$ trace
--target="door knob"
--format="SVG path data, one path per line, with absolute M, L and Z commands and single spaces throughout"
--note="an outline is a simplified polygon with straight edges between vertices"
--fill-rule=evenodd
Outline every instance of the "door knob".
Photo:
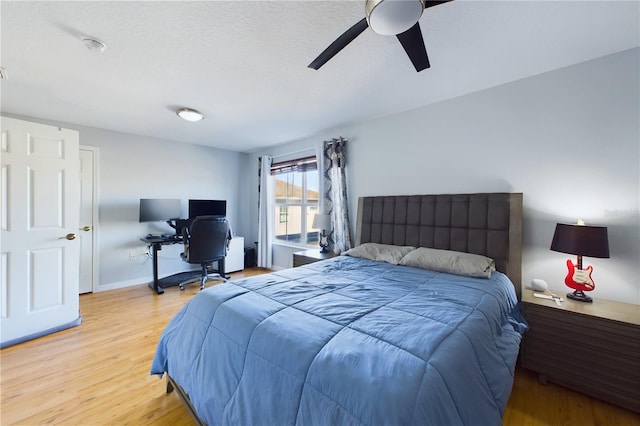
M 65 238 L 68 240 L 74 240 L 76 238 L 76 234 L 72 233 L 70 233 L 65 236 Z
M 80 229 L 80 230 L 85 231 L 90 231 L 91 229 L 91 227 L 89 226 L 85 226 L 81 228 Z

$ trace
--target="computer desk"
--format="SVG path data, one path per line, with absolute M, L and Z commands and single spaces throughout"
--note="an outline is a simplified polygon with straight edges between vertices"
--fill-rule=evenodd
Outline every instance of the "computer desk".
M 158 251 L 162 250 L 162 245 L 182 244 L 183 241 L 182 236 L 176 235 L 170 236 L 147 236 L 140 239 L 143 242 L 152 247 L 153 269 L 153 281 L 148 284 L 158 294 L 163 294 L 164 291 L 160 284 L 158 276 Z
M 164 292 L 161 282 L 162 280 L 166 280 L 170 282 L 166 287 L 180 285 L 173 280 L 169 279 L 182 274 L 187 274 L 191 273 L 195 276 L 199 277 L 202 271 L 190 271 L 178 273 L 169 276 L 162 279 L 158 279 L 158 251 L 162 250 L 162 245 L 183 244 L 183 239 L 181 235 L 162 236 L 156 235 L 148 236 L 139 239 L 143 242 L 152 247 L 153 269 L 153 281 L 149 283 L 149 287 L 153 289 L 158 294 L 163 294 Z M 218 271 L 225 271 L 225 267 L 224 265 L 225 259 L 218 260 Z M 230 279 L 229 275 L 223 272 L 223 276 L 227 279 Z

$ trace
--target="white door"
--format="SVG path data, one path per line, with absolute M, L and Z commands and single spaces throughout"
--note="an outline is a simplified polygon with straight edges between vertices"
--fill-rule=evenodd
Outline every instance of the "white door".
M 91 147 L 80 147 L 80 225 L 78 234 L 80 247 L 79 284 L 79 294 L 93 292 L 94 283 L 97 278 L 97 262 L 95 262 L 95 240 L 96 236 L 95 231 L 95 225 L 97 221 L 97 213 L 96 198 L 94 193 L 95 189 L 95 185 L 96 149 Z
M 80 323 L 78 287 L 79 267 L 79 241 L 76 237 L 79 226 L 79 132 L 4 117 L 0 117 L 1 139 L 0 221 L 1 225 L 1 272 L 2 289 L 0 296 L 2 315 L 0 319 L 1 345 L 5 346 Z

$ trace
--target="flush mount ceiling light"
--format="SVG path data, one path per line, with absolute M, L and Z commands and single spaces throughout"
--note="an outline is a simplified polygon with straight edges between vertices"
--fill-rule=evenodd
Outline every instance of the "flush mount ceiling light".
M 106 45 L 101 41 L 94 37 L 87 36 L 82 38 L 83 43 L 87 49 L 92 50 L 99 52 L 104 52 L 106 49 Z
M 365 6 L 366 15 L 369 26 L 375 32 L 382 35 L 395 35 L 403 33 L 412 27 L 419 21 L 424 9 L 424 0 L 367 0 Z
M 184 108 L 180 109 L 176 112 L 178 116 L 187 121 L 195 122 L 198 121 L 202 120 L 204 117 L 201 113 L 196 110 L 188 108 Z

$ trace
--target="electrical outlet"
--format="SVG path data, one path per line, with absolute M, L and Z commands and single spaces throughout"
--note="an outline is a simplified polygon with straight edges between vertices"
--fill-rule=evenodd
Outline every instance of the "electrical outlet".
M 129 259 L 130 261 L 134 261 L 136 257 L 137 256 L 133 253 L 129 253 Z

